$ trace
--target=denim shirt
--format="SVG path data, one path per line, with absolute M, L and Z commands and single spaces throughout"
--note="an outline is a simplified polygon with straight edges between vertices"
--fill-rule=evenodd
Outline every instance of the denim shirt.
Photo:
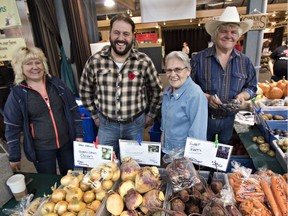
M 161 129 L 164 136 L 162 151 L 167 154 L 172 154 L 172 151 L 179 151 L 179 149 L 184 150 L 186 142 L 187 137 L 190 137 L 203 140 L 206 140 L 207 127 L 208 115 L 208 106 L 206 97 L 200 87 L 192 81 L 191 77 L 188 78 L 185 83 L 178 89 L 172 94 L 172 87 L 169 85 L 163 94 L 162 110 L 162 114 Z
M 249 58 L 242 53 L 234 49 L 228 62 L 225 71 L 223 69 L 216 55 L 215 47 L 213 46 L 202 51 L 195 55 L 191 62 L 192 72 L 192 77 L 195 82 L 200 86 L 203 91 L 208 94 L 213 95 L 217 94 L 221 101 L 233 99 L 242 92 L 246 92 L 250 95 L 250 99 L 256 96 L 257 86 L 257 78 L 255 69 L 252 63 Z M 219 110 L 209 109 L 209 114 L 224 114 L 219 112 Z

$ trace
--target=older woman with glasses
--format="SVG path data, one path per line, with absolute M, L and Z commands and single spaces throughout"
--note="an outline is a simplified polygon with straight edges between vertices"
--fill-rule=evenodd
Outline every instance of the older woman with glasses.
M 176 151 L 184 150 L 187 137 L 191 137 L 197 139 L 206 140 L 207 123 L 208 115 L 208 107 L 207 100 L 203 92 L 199 86 L 193 82 L 190 76 L 191 70 L 190 62 L 188 56 L 181 51 L 174 51 L 167 55 L 165 62 L 165 72 L 170 85 L 166 89 L 163 94 L 162 111 L 162 120 L 161 125 L 162 135 L 161 139 L 162 143 L 162 151 L 167 154 L 171 154 Z

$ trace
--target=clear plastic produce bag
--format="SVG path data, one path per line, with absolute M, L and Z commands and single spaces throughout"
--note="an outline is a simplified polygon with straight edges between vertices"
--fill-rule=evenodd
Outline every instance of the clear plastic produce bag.
M 25 212 L 25 209 L 30 206 L 30 204 L 34 196 L 34 194 L 29 194 L 25 196 L 24 196 L 14 208 L 10 209 L 6 209 L 6 208 L 2 210 L 3 213 L 7 215 L 22 216 L 24 216 Z
M 200 182 L 200 180 L 194 166 L 189 159 L 185 157 L 181 157 L 179 158 L 173 157 L 173 159 L 171 163 L 166 167 L 166 173 L 170 180 L 172 184 L 172 188 L 174 192 L 181 191 L 179 190 L 191 188 L 195 184 Z

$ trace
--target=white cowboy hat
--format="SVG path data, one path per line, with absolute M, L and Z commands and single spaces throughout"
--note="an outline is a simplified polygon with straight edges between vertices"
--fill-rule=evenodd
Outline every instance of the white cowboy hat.
M 226 23 L 235 23 L 239 25 L 242 30 L 242 34 L 246 33 L 251 28 L 253 24 L 253 20 L 249 20 L 241 21 L 240 20 L 239 14 L 236 7 L 234 6 L 232 7 L 226 7 L 224 11 L 221 16 L 214 20 L 210 20 L 205 24 L 205 28 L 208 34 L 212 36 L 219 25 Z

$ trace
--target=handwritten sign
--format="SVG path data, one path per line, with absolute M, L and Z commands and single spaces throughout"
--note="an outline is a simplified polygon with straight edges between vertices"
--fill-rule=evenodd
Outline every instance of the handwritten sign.
M 21 25 L 21 20 L 19 16 L 17 5 L 15 0 L 1 0 L 0 3 L 0 28 L 3 29 L 15 26 Z
M 223 171 L 226 171 L 233 147 L 228 145 L 223 144 L 219 143 L 216 147 L 214 142 L 199 140 L 192 138 L 188 137 L 186 143 L 184 154 L 184 156 L 190 159 L 192 163 L 209 167 Z
M 142 141 L 140 146 L 137 141 L 129 140 L 119 140 L 120 154 L 121 159 L 126 157 L 130 157 L 137 161 L 140 165 L 141 164 L 156 166 L 160 166 L 161 162 L 161 143 L 157 142 L 150 142 Z
M 74 141 L 73 146 L 74 144 L 74 163 L 76 166 L 93 168 L 103 163 L 106 163 L 113 160 L 113 148 L 112 146 L 102 145 L 97 145 L 97 149 L 94 144 L 90 143 L 80 142 Z
M 7 61 L 12 60 L 12 57 L 19 48 L 24 46 L 25 48 L 26 46 L 24 38 L 7 38 L 5 39 L 0 39 L 0 61 Z
M 252 28 L 249 30 L 263 30 L 265 29 L 268 22 L 268 16 L 264 14 L 252 14 L 248 15 L 243 15 L 242 17 L 242 21 L 249 20 L 249 19 L 254 21 Z

